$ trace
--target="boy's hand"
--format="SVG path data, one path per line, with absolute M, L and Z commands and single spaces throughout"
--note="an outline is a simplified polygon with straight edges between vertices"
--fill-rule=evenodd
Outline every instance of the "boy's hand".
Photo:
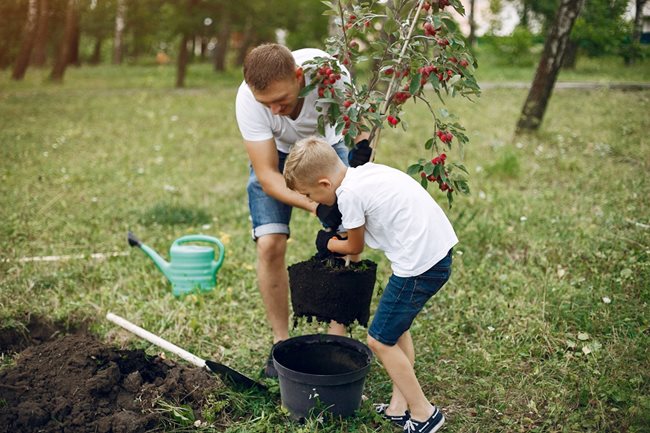
M 327 246 L 329 240 L 333 238 L 342 239 L 339 235 L 334 232 L 329 232 L 324 230 L 320 230 L 317 235 L 316 242 L 315 242 L 317 250 L 317 256 L 322 259 L 332 256 L 337 257 L 341 257 L 344 255 L 330 251 Z
M 348 153 L 348 162 L 351 167 L 356 167 L 364 164 L 369 161 L 372 153 L 372 150 L 367 139 L 363 139 L 356 144 Z
M 331 228 L 335 230 L 341 225 L 342 221 L 342 216 L 338 208 L 337 202 L 333 206 L 328 206 L 323 204 L 319 204 L 316 209 L 316 214 L 321 222 L 322 225 L 326 228 Z

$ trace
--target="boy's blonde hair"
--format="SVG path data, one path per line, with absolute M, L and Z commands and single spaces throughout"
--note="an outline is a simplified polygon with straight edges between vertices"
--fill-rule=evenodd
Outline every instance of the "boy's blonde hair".
M 295 190 L 298 185 L 313 185 L 321 178 L 329 176 L 342 162 L 334 149 L 326 141 L 319 137 L 311 136 L 296 142 L 286 160 L 283 174 L 286 184 L 289 189 Z
M 249 86 L 255 90 L 259 91 L 263 91 L 273 82 L 288 79 L 296 76 L 296 65 L 295 60 L 290 50 L 282 45 L 269 43 L 258 46 L 251 51 L 245 58 L 243 67 L 244 79 Z

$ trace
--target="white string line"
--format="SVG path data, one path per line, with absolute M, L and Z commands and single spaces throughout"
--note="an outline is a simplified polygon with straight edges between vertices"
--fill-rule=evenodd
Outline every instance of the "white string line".
M 2 259 L 1 262 L 17 262 L 21 263 L 28 262 L 46 262 L 63 261 L 79 259 L 94 259 L 101 260 L 112 257 L 125 256 L 129 255 L 129 252 L 109 252 L 107 253 L 77 254 L 71 255 L 59 255 L 45 256 L 23 257 L 15 259 Z

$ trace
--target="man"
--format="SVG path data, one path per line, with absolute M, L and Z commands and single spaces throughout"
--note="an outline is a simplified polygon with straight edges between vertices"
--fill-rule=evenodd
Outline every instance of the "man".
M 249 206 L 253 228 L 253 238 L 256 242 L 258 260 L 256 269 L 259 289 L 265 306 L 267 319 L 272 328 L 274 344 L 289 337 L 288 275 L 286 270 L 285 255 L 292 207 L 297 207 L 318 215 L 326 225 L 325 207 L 321 207 L 317 213 L 318 204 L 287 188 L 282 173 L 286 157 L 294 142 L 317 133 L 318 107 L 318 93 L 316 89 L 301 97 L 300 92 L 310 81 L 303 71 L 302 64 L 317 57 L 331 57 L 319 49 L 303 49 L 292 52 L 285 47 L 277 44 L 264 44 L 253 49 L 244 60 L 244 81 L 239 88 L 236 100 L 236 117 L 251 164 L 250 176 L 247 187 Z M 324 139 L 335 149 L 341 160 L 348 164 L 348 151 L 341 135 L 336 133 L 333 127 L 326 125 Z M 350 83 L 349 72 L 342 66 L 341 79 L 334 84 L 344 90 L 344 82 Z M 275 377 L 276 373 L 270 355 L 263 372 L 266 376 Z M 332 323 L 329 333 L 344 335 L 345 329 L 341 324 Z

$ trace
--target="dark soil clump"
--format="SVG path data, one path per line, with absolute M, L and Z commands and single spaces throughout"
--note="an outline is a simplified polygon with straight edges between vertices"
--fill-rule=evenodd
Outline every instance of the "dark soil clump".
M 362 326 L 367 327 L 370 313 L 370 305 L 376 278 L 377 264 L 369 260 L 364 260 L 358 263 L 351 263 L 349 267 L 344 267 L 344 261 L 340 259 L 319 260 L 313 257 L 306 261 L 297 263 L 288 267 L 294 318 L 305 317 L 309 320 L 314 319 L 326 323 L 334 320 L 346 326 L 350 326 L 355 320 Z
M 141 350 L 120 350 L 102 343 L 86 332 L 68 335 L 29 347 L 18 355 L 15 365 L 0 370 L 0 433 L 29 432 L 56 432 L 75 433 L 86 432 L 109 433 L 138 433 L 153 429 L 160 423 L 163 415 L 153 410 L 159 398 L 174 404 L 188 405 L 197 410 L 209 391 L 217 387 L 218 383 L 204 370 L 197 368 L 187 368 L 158 357 L 149 357 Z

